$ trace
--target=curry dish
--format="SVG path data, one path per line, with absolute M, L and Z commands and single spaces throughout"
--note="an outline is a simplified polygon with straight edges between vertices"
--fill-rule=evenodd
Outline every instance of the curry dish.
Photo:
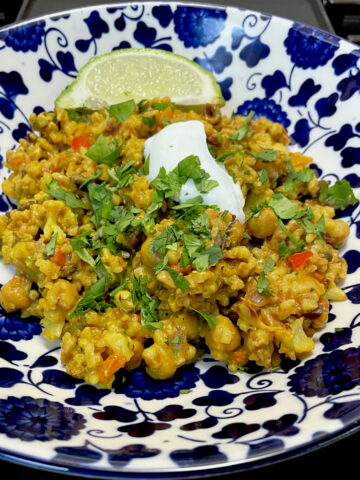
M 246 370 L 249 361 L 269 369 L 278 367 L 283 359 L 301 359 L 314 349 L 313 335 L 327 323 L 330 301 L 346 300 L 346 296 L 337 283 L 347 275 L 347 264 L 338 251 L 349 235 L 349 227 L 343 220 L 334 218 L 336 208 L 343 208 L 356 201 L 348 182 L 342 180 L 331 186 L 316 177 L 310 166 L 312 158 L 288 150 L 288 136 L 282 125 L 260 118 L 222 115 L 218 107 L 208 104 L 201 111 L 178 109 L 166 97 L 134 105 L 127 101 L 115 108 L 92 112 L 57 109 L 29 117 L 32 129 L 15 150 L 7 153 L 6 167 L 12 172 L 2 185 L 4 193 L 17 201 L 17 207 L 0 217 L 0 243 L 3 262 L 16 267 L 16 275 L 1 288 L 0 303 L 7 312 L 20 310 L 23 317 L 40 316 L 44 336 L 51 341 L 61 340 L 61 358 L 68 374 L 103 388 L 110 387 L 118 370 L 144 366 L 151 377 L 158 379 L 171 378 L 181 365 L 197 361 L 207 350 L 215 359 L 225 362 L 231 371 Z M 144 142 L 172 122 L 195 120 L 203 123 L 210 152 L 240 186 L 245 202 L 244 210 L 246 221 L 242 223 L 230 212 L 206 205 L 197 197 L 181 204 L 174 200 L 173 191 L 182 187 L 184 173 L 166 172 L 151 182 L 148 177 L 148 159 L 144 158 Z M 185 172 L 197 165 L 196 158 L 188 157 L 183 165 Z M 198 168 L 197 172 L 206 179 L 205 172 Z

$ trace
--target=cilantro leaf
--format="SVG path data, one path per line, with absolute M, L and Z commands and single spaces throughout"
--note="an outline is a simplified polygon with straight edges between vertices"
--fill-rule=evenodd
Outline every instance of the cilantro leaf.
M 191 198 L 180 204 L 176 205 L 171 208 L 174 210 L 180 210 L 187 209 L 192 207 L 203 203 L 203 199 L 200 195 L 193 198 Z
M 278 192 L 273 194 L 270 200 L 269 205 L 274 211 L 279 218 L 284 219 L 293 219 L 298 211 L 297 205 L 292 202 L 281 193 Z
M 111 305 L 104 302 L 99 302 L 99 301 L 105 292 L 106 288 L 106 277 L 101 278 L 86 290 L 83 296 L 79 301 L 75 308 L 67 317 L 69 319 L 73 318 L 76 315 L 80 315 L 90 310 L 99 310 Z
M 82 113 L 81 113 L 75 109 L 70 109 L 68 110 L 67 111 L 68 117 L 72 120 L 78 123 L 88 123 L 88 119 L 86 115 Z
M 94 214 L 94 223 L 97 228 L 100 224 L 101 220 L 107 219 L 111 212 L 113 207 L 111 200 L 112 196 L 112 192 L 103 184 L 96 184 L 95 182 L 91 182 L 87 185 L 89 197 Z
M 281 258 L 286 259 L 287 259 L 292 253 L 290 249 L 287 245 L 285 241 L 283 241 L 279 243 L 278 248 L 278 253 Z
M 162 328 L 162 323 L 158 321 L 157 307 L 160 303 L 149 295 L 149 291 L 146 286 L 150 279 L 146 276 L 142 276 L 138 278 L 134 275 L 133 278 L 131 295 L 135 310 L 140 310 L 141 324 L 145 327 L 149 329 L 157 329 Z
M 321 184 L 321 188 L 319 198 L 319 202 L 327 204 L 337 209 L 343 209 L 350 205 L 355 205 L 358 201 L 355 196 L 352 189 L 350 184 L 346 179 L 335 181 L 335 184 L 329 187 L 327 183 L 323 181 Z
M 89 247 L 89 242 L 88 238 L 91 233 L 90 231 L 85 231 L 76 237 L 71 238 L 70 242 L 73 249 L 80 259 L 89 264 L 90 266 L 95 267 L 95 261 L 86 248 Z
M 270 257 L 269 257 L 266 262 L 263 270 L 260 274 L 258 278 L 257 285 L 257 289 L 259 293 L 264 293 L 270 296 L 273 296 L 273 294 L 269 288 L 269 281 L 266 275 L 272 271 L 275 265 L 275 261 Z
M 118 146 L 118 141 L 119 140 L 115 139 L 108 143 L 104 135 L 100 134 L 97 138 L 93 145 L 87 150 L 86 155 L 97 163 L 112 166 L 116 163 L 117 160 L 120 155 L 122 149 L 122 145 Z
M 159 275 L 157 274 L 164 269 L 168 263 L 169 258 L 167 253 L 162 260 L 162 261 L 160 262 L 154 267 L 154 271 L 155 275 Z
M 159 252 L 161 254 L 165 255 L 166 251 L 166 246 L 178 241 L 181 237 L 181 231 L 179 227 L 175 224 L 174 224 L 165 228 L 158 236 L 154 238 L 150 244 L 150 249 L 151 253 Z
M 153 108 L 157 110 L 162 111 L 169 107 L 173 110 L 175 109 L 175 104 L 172 102 L 157 102 L 153 104 Z
M 124 121 L 132 115 L 136 109 L 136 103 L 132 99 L 127 101 L 112 105 L 109 108 L 109 115 L 113 117 L 120 123 L 124 122 Z
M 57 231 L 53 233 L 49 241 L 46 245 L 46 257 L 49 257 L 53 255 L 55 251 L 58 233 Z
M 216 157 L 216 161 L 222 163 L 232 158 L 236 153 L 241 152 L 241 150 L 237 150 L 233 151 L 226 151 L 222 153 Z
M 116 175 L 110 174 L 115 183 L 111 188 L 113 190 L 118 190 L 124 187 L 129 185 L 135 181 L 135 177 L 134 175 L 136 172 L 135 168 L 133 167 L 134 161 L 130 161 L 125 164 L 114 169 Z M 111 172 L 109 170 L 109 175 Z
M 322 245 L 325 245 L 325 242 L 322 236 L 322 234 L 326 234 L 325 219 L 323 215 L 322 215 L 320 219 L 318 221 L 316 225 L 308 219 L 306 218 L 301 221 L 301 225 L 302 225 L 306 233 L 313 234 L 317 236 L 319 240 Z
M 166 265 L 165 269 L 170 275 L 176 287 L 182 289 L 180 290 L 184 291 L 188 288 L 190 284 L 187 279 L 183 276 L 183 274 L 167 266 Z
M 148 116 L 142 116 L 142 120 L 144 124 L 150 128 L 153 128 L 155 126 L 156 122 L 156 117 L 155 115 L 150 117 Z
M 287 161 L 289 172 L 284 183 L 284 187 L 289 193 L 293 192 L 294 186 L 298 185 L 302 183 L 308 183 L 314 178 L 315 174 L 314 170 L 310 168 L 304 168 L 297 172 L 295 172 L 290 161 Z
M 150 156 L 148 155 L 143 164 L 138 170 L 138 175 L 143 176 L 145 176 L 149 174 L 149 170 Z
M 269 257 L 266 262 L 264 266 L 264 267 L 263 271 L 265 275 L 266 274 L 270 273 L 273 269 L 276 263 L 271 257 Z
M 265 149 L 267 150 L 256 152 L 248 151 L 248 153 L 257 159 L 262 161 L 265 162 L 273 162 L 277 160 L 277 153 L 275 150 L 269 149 Z
M 207 314 L 190 307 L 190 309 L 194 311 L 200 315 L 207 323 L 212 331 L 213 330 L 214 330 L 218 322 L 216 315 L 212 314 Z
M 79 197 L 79 196 L 70 191 L 64 189 L 60 186 L 56 180 L 52 179 L 47 185 L 47 193 L 48 193 L 58 200 L 64 201 L 65 204 L 71 208 L 77 208 L 88 209 L 88 208 Z
M 249 130 L 250 124 L 255 112 L 251 111 L 246 118 L 242 127 L 233 133 L 229 140 L 232 140 L 241 141 L 245 137 Z
M 262 170 L 258 171 L 258 176 L 261 183 L 264 184 L 266 183 L 269 177 L 267 169 L 260 169 Z

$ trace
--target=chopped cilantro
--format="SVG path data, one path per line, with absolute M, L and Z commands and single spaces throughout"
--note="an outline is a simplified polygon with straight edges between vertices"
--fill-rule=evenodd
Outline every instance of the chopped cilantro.
M 287 245 L 285 241 L 283 241 L 279 243 L 278 248 L 278 253 L 281 258 L 286 259 L 287 259 L 292 253 L 290 249 Z
M 228 151 L 224 152 L 216 157 L 216 161 L 222 163 L 228 160 L 233 157 L 238 152 L 240 152 L 240 150 L 236 150 L 234 151 Z
M 182 289 L 180 290 L 184 291 L 188 288 L 190 284 L 187 279 L 183 276 L 183 274 L 167 266 L 166 265 L 165 269 L 170 275 L 176 287 Z
M 112 193 L 104 184 L 96 184 L 95 182 L 91 182 L 87 185 L 89 198 L 94 213 L 94 217 L 93 221 L 96 227 L 98 227 L 101 221 L 108 218 L 113 208 L 113 205 L 111 201 Z
M 130 161 L 123 165 L 118 167 L 114 167 L 115 176 L 112 173 L 110 169 L 108 173 L 115 182 L 111 187 L 111 190 L 118 190 L 127 186 L 135 181 L 135 177 L 134 175 L 136 172 L 135 168 L 133 167 L 134 161 Z
M 88 178 L 81 184 L 79 188 L 82 189 L 86 186 L 91 182 L 95 180 L 100 177 L 101 173 L 102 175 L 102 170 L 98 169 L 97 169 L 93 175 Z
M 269 207 L 271 207 L 279 218 L 284 219 L 293 219 L 298 211 L 298 208 L 296 204 L 292 202 L 281 193 L 274 193 L 271 198 L 269 203 Z
M 72 120 L 78 123 L 88 123 L 88 119 L 86 115 L 83 114 L 83 112 L 81 113 L 75 109 L 71 109 L 67 110 L 68 117 Z
M 46 257 L 49 257 L 53 255 L 55 251 L 58 233 L 57 231 L 53 233 L 49 241 L 46 245 Z
M 143 164 L 140 168 L 139 167 L 138 173 L 140 176 L 144 176 L 149 174 L 149 170 L 150 156 L 148 155 Z
M 180 344 L 181 342 L 181 338 L 179 335 L 175 337 L 169 341 L 169 344 Z
M 242 127 L 233 133 L 231 137 L 230 136 L 230 140 L 234 140 L 239 141 L 243 140 L 249 130 L 250 124 L 255 112 L 251 111 L 246 118 Z
M 136 109 L 136 103 L 132 99 L 127 101 L 112 105 L 109 108 L 109 114 L 110 116 L 115 118 L 119 123 L 123 122 L 133 114 Z
M 73 249 L 80 259 L 87 263 L 93 267 L 95 267 L 95 261 L 86 248 L 90 246 L 88 237 L 92 233 L 89 231 L 84 231 L 79 235 L 71 239 L 70 242 Z
M 165 198 L 174 197 L 179 197 L 182 185 L 184 185 L 190 177 L 194 182 L 197 189 L 200 193 L 207 193 L 212 189 L 218 186 L 218 182 L 209 178 L 211 176 L 200 167 L 200 161 L 198 157 L 194 155 L 190 155 L 179 162 L 179 164 L 171 171 L 167 173 L 164 167 L 161 167 L 158 176 L 151 182 L 151 186 L 164 194 Z
M 60 186 L 56 180 L 52 179 L 47 185 L 47 192 L 55 198 L 62 201 L 71 208 L 76 208 L 89 209 L 78 196 L 72 192 L 64 189 Z
M 169 258 L 167 254 L 166 254 L 162 260 L 162 261 L 160 262 L 154 267 L 154 271 L 155 275 L 159 275 L 157 274 L 164 269 L 168 263 Z
M 357 201 L 350 184 L 346 179 L 335 181 L 335 184 L 329 187 L 325 181 L 321 182 L 321 188 L 319 198 L 319 203 L 324 203 L 333 207 L 337 209 L 343 209 L 350 205 L 355 205 Z
M 104 135 L 100 134 L 97 138 L 93 145 L 87 150 L 86 155 L 97 163 L 112 166 L 116 163 L 117 160 L 120 155 L 122 149 L 122 145 L 118 145 L 118 141 L 119 140 L 115 139 L 108 143 Z
M 258 278 L 257 285 L 257 289 L 259 293 L 264 293 L 270 296 L 273 296 L 273 294 L 269 288 L 269 281 L 266 275 L 272 271 L 275 265 L 275 261 L 270 257 L 269 257 L 266 262 L 263 270 L 260 274 Z
M 150 117 L 148 116 L 142 116 L 142 120 L 144 124 L 150 128 L 153 128 L 155 126 L 156 122 L 156 117 L 155 115 Z
M 212 314 L 207 314 L 199 311 L 195 309 L 190 307 L 191 309 L 192 310 L 199 314 L 207 323 L 212 331 L 213 330 L 214 330 L 218 322 L 216 315 Z
M 317 236 L 319 240 L 322 245 L 325 245 L 325 242 L 322 236 L 322 234 L 326 234 L 325 220 L 323 214 L 319 220 L 318 220 L 317 224 L 315 224 L 308 219 L 306 218 L 301 221 L 301 225 L 302 225 L 306 233 L 313 234 Z
M 141 310 L 140 316 L 142 325 L 149 329 L 157 329 L 162 328 L 162 322 L 158 321 L 157 307 L 160 303 L 149 295 L 149 291 L 146 286 L 150 279 L 146 276 L 142 276 L 138 278 L 134 275 L 133 278 L 131 295 L 135 310 Z
M 302 183 L 308 183 L 314 178 L 315 172 L 310 168 L 304 168 L 297 172 L 295 172 L 291 163 L 289 159 L 286 163 L 288 164 L 289 172 L 284 183 L 284 187 L 289 193 L 293 192 L 294 187 Z
M 180 204 L 176 205 L 171 208 L 174 210 L 181 210 L 190 208 L 196 205 L 202 204 L 203 203 L 203 199 L 200 195 L 193 198 L 191 198 Z
M 157 102 L 153 104 L 153 108 L 157 110 L 162 111 L 169 107 L 173 111 L 175 108 L 175 104 L 172 102 Z
M 249 151 L 246 153 L 248 153 L 257 159 L 262 161 L 265 162 L 273 162 L 277 160 L 277 153 L 275 150 L 269 149 L 265 149 L 267 150 L 256 152 Z
M 178 225 L 174 224 L 165 228 L 158 236 L 154 238 L 150 244 L 150 249 L 151 253 L 157 252 L 165 256 L 166 250 L 166 246 L 172 244 L 177 241 L 181 238 L 181 231 Z
M 86 290 L 83 296 L 79 301 L 74 310 L 69 314 L 67 318 L 70 319 L 76 315 L 80 315 L 85 313 L 90 310 L 101 310 L 106 307 L 112 305 L 107 304 L 103 301 L 99 301 L 105 292 L 106 288 L 106 278 L 102 277 L 96 282 Z
M 258 176 L 261 183 L 264 184 L 268 181 L 269 176 L 268 174 L 268 170 L 266 169 L 260 169 L 262 170 L 258 171 Z

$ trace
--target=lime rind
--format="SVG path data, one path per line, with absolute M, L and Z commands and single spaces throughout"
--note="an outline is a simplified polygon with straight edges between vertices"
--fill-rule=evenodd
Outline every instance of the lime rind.
M 122 49 L 103 54 L 93 58 L 80 69 L 76 78 L 68 87 L 64 89 L 55 101 L 55 107 L 67 109 L 84 108 L 96 109 L 131 99 L 136 102 L 157 97 L 170 97 L 175 104 L 187 106 L 211 103 L 221 106 L 225 104 L 220 88 L 212 74 L 203 69 L 200 65 L 180 55 L 158 49 Z

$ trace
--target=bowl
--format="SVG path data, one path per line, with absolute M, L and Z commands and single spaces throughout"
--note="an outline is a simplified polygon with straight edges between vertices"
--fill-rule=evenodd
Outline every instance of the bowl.
M 318 448 L 359 429 L 360 299 L 360 212 L 358 203 L 340 213 L 351 225 L 351 235 L 341 253 L 350 266 L 343 288 L 349 299 L 345 302 L 332 304 L 328 324 L 315 337 L 316 349 L 302 361 L 288 362 L 274 372 L 257 368 L 235 374 L 207 355 L 195 365 L 182 368 L 172 380 L 163 381 L 150 379 L 141 369 L 128 373 L 124 383 L 115 383 L 113 390 L 100 390 L 68 376 L 61 365 L 58 345 L 47 342 L 40 334 L 41 328 L 37 319 L 23 319 L 16 313 L 0 313 L 0 458 L 55 471 L 107 478 L 184 478 L 239 471 L 270 463 Z M 292 148 L 313 157 L 317 174 L 331 182 L 346 178 L 355 190 L 360 186 L 360 89 L 359 48 L 343 39 L 315 28 L 267 14 L 238 8 L 185 3 L 144 2 L 82 8 L 40 18 L 0 29 L 0 161 L 4 160 L 6 151 L 15 147 L 28 130 L 30 113 L 53 109 L 55 97 L 75 78 L 80 67 L 93 56 L 121 48 L 136 47 L 159 48 L 187 56 L 215 75 L 226 101 L 224 112 L 248 115 L 251 110 L 283 125 L 291 135 Z M 5 212 L 14 205 L 3 193 L 0 198 L 0 209 Z M 1 266 L 1 284 L 10 273 Z M 7 177 L 6 168 L 1 169 L 1 178 Z

